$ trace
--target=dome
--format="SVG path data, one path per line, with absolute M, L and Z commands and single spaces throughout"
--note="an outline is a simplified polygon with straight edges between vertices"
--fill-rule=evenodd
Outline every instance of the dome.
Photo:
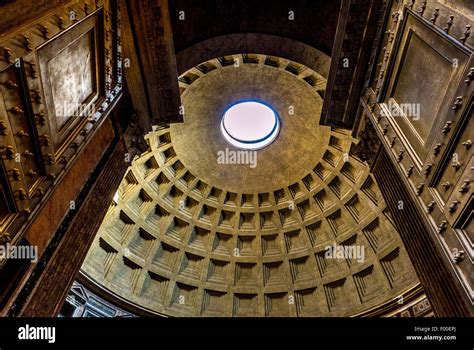
M 180 76 L 181 97 L 184 109 L 184 123 L 157 126 L 146 137 L 150 150 L 133 160 L 82 267 L 82 272 L 109 296 L 148 314 L 178 316 L 351 316 L 366 312 L 398 296 L 418 282 L 402 242 L 392 222 L 379 188 L 365 163 L 353 155 L 351 150 L 357 142 L 348 131 L 318 124 L 326 81 L 322 75 L 300 64 L 281 58 L 248 53 L 217 58 L 200 64 Z M 246 104 L 250 108 L 243 117 L 233 113 Z M 255 124 L 255 117 L 249 117 L 255 111 L 262 119 L 262 125 Z M 251 143 L 250 149 L 229 141 L 229 137 L 234 141 Z M 270 140 L 265 146 L 258 143 Z

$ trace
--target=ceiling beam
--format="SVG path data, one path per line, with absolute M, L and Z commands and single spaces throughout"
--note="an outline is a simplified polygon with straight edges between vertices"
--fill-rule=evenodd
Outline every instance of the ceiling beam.
M 351 129 L 355 121 L 357 108 L 364 82 L 373 43 L 377 29 L 377 23 L 380 19 L 381 11 L 384 1 L 376 0 L 343 0 L 341 6 L 332 54 L 332 58 L 322 111 L 320 124 Z
M 152 125 L 167 123 L 183 122 L 183 118 L 180 112 L 180 98 L 176 60 L 171 23 L 167 0 L 133 0 L 126 1 L 131 37 L 124 40 L 125 51 L 130 53 L 129 69 L 124 63 L 125 76 L 130 89 L 130 93 L 136 109 L 149 112 L 149 117 Z M 138 95 L 143 95 L 143 91 L 146 96 L 146 102 Z M 139 65 L 139 70 L 133 67 L 134 61 Z M 146 120 L 139 123 L 146 126 Z M 133 86 L 144 85 L 136 89 Z

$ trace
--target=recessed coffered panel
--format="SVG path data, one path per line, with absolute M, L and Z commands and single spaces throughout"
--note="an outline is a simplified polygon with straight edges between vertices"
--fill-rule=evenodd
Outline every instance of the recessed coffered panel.
M 82 102 L 86 100 L 94 91 L 94 66 L 91 62 L 91 35 L 88 33 L 78 39 L 48 62 L 47 66 L 49 73 L 52 90 L 53 99 L 56 117 L 56 125 L 60 131 L 72 117 L 67 114 L 74 114 L 75 110 L 79 109 Z M 72 110 L 67 110 L 68 106 Z
M 409 11 L 405 11 L 405 22 L 399 33 L 399 42 L 393 66 L 389 69 L 393 69 L 383 101 L 385 105 L 383 110 L 390 122 L 402 137 L 415 163 L 420 169 L 427 155 L 433 140 L 435 138 L 440 121 L 445 119 L 445 115 L 450 101 L 453 97 L 453 93 L 469 58 L 468 51 L 443 38 L 442 34 L 425 25 Z
M 449 68 L 452 68 L 452 63 L 449 58 L 433 48 L 415 32 L 411 31 L 408 36 L 405 48 L 404 56 L 399 66 L 398 77 L 394 83 L 392 92 L 390 97 L 394 99 L 394 103 L 413 105 L 420 105 L 420 101 L 426 101 L 423 106 L 419 111 L 419 117 L 415 115 L 418 111 L 414 109 L 411 113 L 413 117 L 408 110 L 401 117 L 404 119 L 399 121 L 400 126 L 406 124 L 417 138 L 412 141 L 423 144 L 427 141 L 429 134 L 435 120 L 434 116 L 440 107 L 443 97 L 447 91 L 448 84 L 455 70 Z M 418 94 L 413 94 L 414 89 L 418 90 Z
M 103 95 L 101 85 L 98 29 L 98 16 L 93 16 L 45 45 L 38 50 L 38 55 L 47 109 L 50 120 L 56 157 L 61 155 L 63 146 L 67 145 L 72 136 L 77 132 L 79 127 L 85 124 L 96 108 L 95 105 Z

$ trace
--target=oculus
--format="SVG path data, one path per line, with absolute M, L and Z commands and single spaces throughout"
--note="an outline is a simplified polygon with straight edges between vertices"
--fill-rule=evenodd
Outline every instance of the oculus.
M 227 108 L 221 120 L 221 131 L 226 141 L 238 148 L 256 150 L 267 146 L 273 142 L 279 133 L 280 127 L 279 118 L 273 108 L 266 104 L 258 101 L 242 101 L 234 104 Z

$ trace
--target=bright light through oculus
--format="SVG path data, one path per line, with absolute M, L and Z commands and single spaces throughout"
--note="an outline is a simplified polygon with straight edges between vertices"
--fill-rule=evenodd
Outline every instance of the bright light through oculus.
M 249 149 L 253 150 L 262 148 L 272 143 L 278 134 L 280 127 L 279 119 L 273 109 L 265 104 L 254 101 L 247 101 L 234 104 L 226 110 L 221 122 L 221 131 L 227 141 L 238 148 Z

